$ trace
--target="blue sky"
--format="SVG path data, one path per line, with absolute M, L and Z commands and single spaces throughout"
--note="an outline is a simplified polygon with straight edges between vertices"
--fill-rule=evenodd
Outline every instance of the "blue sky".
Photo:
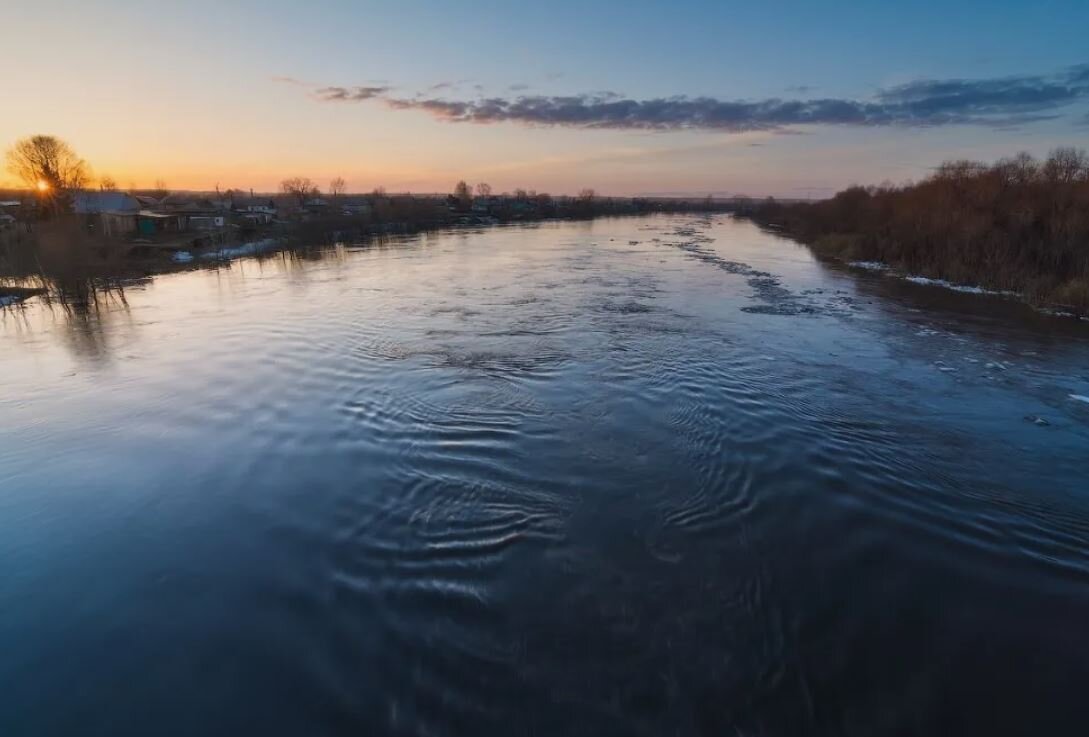
M 721 191 L 784 195 L 823 194 L 850 183 L 917 178 L 945 157 L 993 158 L 1023 149 L 1042 154 L 1055 145 L 1086 145 L 1089 96 L 1069 70 L 1089 62 L 1089 2 L 783 2 L 767 5 L 726 2 L 363 2 L 192 2 L 167 5 L 100 0 L 27 4 L 8 20 L 0 56 L 8 111 L 0 119 L 0 144 L 37 132 L 52 132 L 70 141 L 100 173 L 142 186 L 159 177 L 178 187 L 240 186 L 271 190 L 282 177 L 304 175 L 321 182 L 341 174 L 353 189 L 447 190 L 457 178 L 562 192 L 589 186 L 619 195 L 652 191 Z M 326 88 L 381 90 L 358 102 L 321 101 Z M 951 103 L 934 83 L 970 82 Z M 661 102 L 680 96 L 704 101 L 681 109 Z

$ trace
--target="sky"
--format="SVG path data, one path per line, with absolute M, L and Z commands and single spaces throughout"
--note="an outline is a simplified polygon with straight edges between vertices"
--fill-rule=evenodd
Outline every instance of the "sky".
M 65 139 L 99 173 L 125 186 L 148 187 L 157 179 L 176 189 L 242 188 L 273 192 L 284 177 L 308 176 L 321 186 L 340 175 L 352 191 L 449 191 L 457 180 L 490 183 L 496 192 L 520 187 L 563 194 L 590 187 L 607 194 L 708 193 L 817 197 L 852 184 L 917 180 L 946 158 L 994 159 L 1023 150 L 1039 155 L 1058 145 L 1089 146 L 1089 1 L 1007 0 L 940 2 L 837 0 L 755 3 L 724 0 L 495 2 L 345 1 L 178 2 L 166 4 L 117 0 L 66 2 L 39 0 L 6 10 L 0 55 L 0 149 L 31 133 L 50 133 Z M 16 182 L 3 170 L 0 185 Z

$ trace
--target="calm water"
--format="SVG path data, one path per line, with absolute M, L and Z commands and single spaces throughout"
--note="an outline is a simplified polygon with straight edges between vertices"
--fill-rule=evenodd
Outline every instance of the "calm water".
M 1015 305 L 823 266 L 794 244 L 722 218 L 660 217 L 447 233 L 159 277 L 84 315 L 31 305 L 0 317 L 0 735 L 788 735 L 1085 734 L 1089 719 L 1089 406 L 1070 395 L 1089 396 L 1089 325 L 1037 316 Z

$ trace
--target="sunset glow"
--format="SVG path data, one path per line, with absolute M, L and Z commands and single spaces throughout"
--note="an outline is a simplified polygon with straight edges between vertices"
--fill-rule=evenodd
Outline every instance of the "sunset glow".
M 21 72 L 5 77 L 5 113 L 0 119 L 3 145 L 41 131 L 70 142 L 96 172 L 108 172 L 122 186 L 150 187 L 159 179 L 173 188 L 274 190 L 284 176 L 307 176 L 323 183 L 342 175 L 351 190 L 446 191 L 459 179 L 489 182 L 498 192 L 524 187 L 564 194 L 586 187 L 617 194 L 723 192 L 806 197 L 831 193 L 854 182 L 919 179 L 934 162 L 953 156 L 992 160 L 1017 147 L 1042 156 L 1052 147 L 1084 141 L 1089 102 L 1070 71 L 1087 62 L 1081 30 L 1089 20 L 1089 4 L 1061 0 L 1042 13 L 1027 4 L 969 2 L 950 6 L 915 7 L 791 4 L 772 15 L 750 5 L 689 0 L 673 6 L 635 1 L 619 12 L 613 3 L 558 2 L 526 7 L 490 6 L 480 14 L 450 3 L 423 3 L 409 25 L 402 3 L 184 3 L 161 7 L 116 0 L 92 4 L 44 3 L 26 5 L 7 18 L 0 62 Z M 39 54 L 41 28 L 64 50 L 24 69 L 18 60 Z M 956 99 L 927 96 L 936 83 L 966 84 Z M 17 182 L 9 172 L 0 172 L 0 186 Z

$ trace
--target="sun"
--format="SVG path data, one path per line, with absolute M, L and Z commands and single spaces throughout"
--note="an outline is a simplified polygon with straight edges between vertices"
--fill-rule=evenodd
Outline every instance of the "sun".
M 42 193 L 49 191 L 50 187 L 49 183 L 44 180 L 39 180 L 37 183 L 37 190 Z

